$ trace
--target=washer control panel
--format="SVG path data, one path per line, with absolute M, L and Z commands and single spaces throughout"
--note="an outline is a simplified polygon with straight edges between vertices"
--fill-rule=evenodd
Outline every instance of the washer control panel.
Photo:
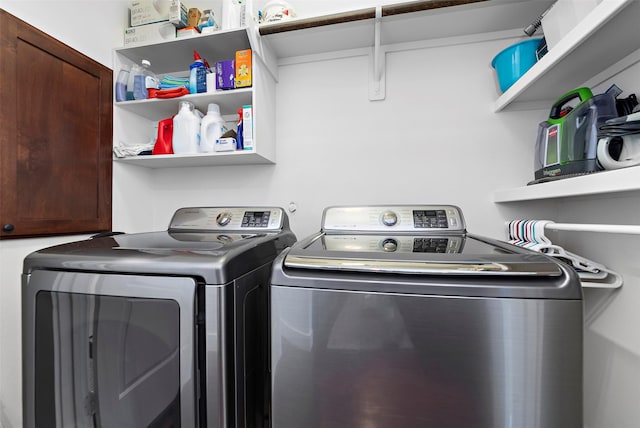
M 322 228 L 326 232 L 381 232 L 385 231 L 404 232 L 435 233 L 450 232 L 465 233 L 465 225 L 462 213 L 458 207 L 451 205 L 396 205 L 394 206 L 350 206 L 330 207 L 326 208 L 323 215 Z
M 170 223 L 169 230 L 176 230 L 219 231 L 226 230 L 259 231 L 281 231 L 285 226 L 286 215 L 283 209 L 275 207 L 194 207 L 192 208 L 182 208 L 176 211 Z
M 392 237 L 384 235 L 364 235 L 333 234 L 323 236 L 323 245 L 326 250 L 350 252 L 374 252 L 397 253 L 461 253 L 464 245 L 465 238 L 459 235 L 437 236 L 429 236 L 395 235 Z

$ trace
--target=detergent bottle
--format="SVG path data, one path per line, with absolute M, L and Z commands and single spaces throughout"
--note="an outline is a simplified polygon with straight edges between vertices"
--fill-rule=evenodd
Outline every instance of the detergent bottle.
M 173 118 L 168 118 L 159 121 L 158 125 L 158 129 L 157 138 L 152 151 L 152 155 L 169 154 L 173 154 L 173 147 L 172 143 L 173 133 Z
M 116 82 L 115 89 L 115 99 L 119 102 L 127 100 L 127 83 L 130 75 L 130 71 L 127 67 L 123 67 L 119 72 Z
M 198 151 L 200 136 L 200 128 L 201 118 L 196 114 L 193 103 L 187 101 L 181 101 L 178 114 L 173 117 L 173 132 L 172 139 L 173 153 L 178 154 L 197 153 Z
M 213 152 L 216 142 L 222 135 L 225 131 L 225 123 L 220 114 L 220 110 L 218 104 L 212 103 L 208 105 L 208 110 L 201 123 L 200 134 L 200 139 L 199 152 Z
M 139 65 L 134 76 L 133 96 L 136 100 L 149 98 L 147 88 L 158 88 L 158 80 L 154 73 L 150 70 L 151 62 L 145 59 L 141 61 L 141 68 Z
M 130 70 L 126 86 L 126 100 L 135 100 L 134 93 L 135 81 L 135 77 L 142 74 L 142 70 L 139 64 L 133 64 Z

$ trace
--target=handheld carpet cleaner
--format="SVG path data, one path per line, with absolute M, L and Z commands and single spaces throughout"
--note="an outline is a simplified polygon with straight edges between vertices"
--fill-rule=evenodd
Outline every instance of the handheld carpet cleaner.
M 583 87 L 571 91 L 560 97 L 552 106 L 548 120 L 539 124 L 536 146 L 534 167 L 535 179 L 531 184 L 574 176 L 592 173 L 602 169 L 598 163 L 597 158 L 598 129 L 605 121 L 617 117 L 616 105 L 614 95 L 607 93 L 594 96 L 589 88 Z

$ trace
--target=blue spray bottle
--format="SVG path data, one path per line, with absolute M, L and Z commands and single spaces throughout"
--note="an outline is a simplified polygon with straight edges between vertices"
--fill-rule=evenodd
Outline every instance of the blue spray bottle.
M 191 94 L 207 92 L 206 83 L 206 68 L 205 63 L 198 53 L 194 49 L 194 63 L 191 64 L 190 69 L 189 86 L 189 90 Z
M 236 143 L 236 150 L 242 150 L 244 149 L 243 138 L 243 120 L 242 122 L 243 114 L 243 109 L 239 108 L 237 112 L 238 114 L 237 130 Z

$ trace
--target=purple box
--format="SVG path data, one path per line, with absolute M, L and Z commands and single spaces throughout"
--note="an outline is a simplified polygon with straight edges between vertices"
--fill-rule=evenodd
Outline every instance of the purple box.
M 235 89 L 235 60 L 224 60 L 216 63 L 216 89 L 218 90 Z

